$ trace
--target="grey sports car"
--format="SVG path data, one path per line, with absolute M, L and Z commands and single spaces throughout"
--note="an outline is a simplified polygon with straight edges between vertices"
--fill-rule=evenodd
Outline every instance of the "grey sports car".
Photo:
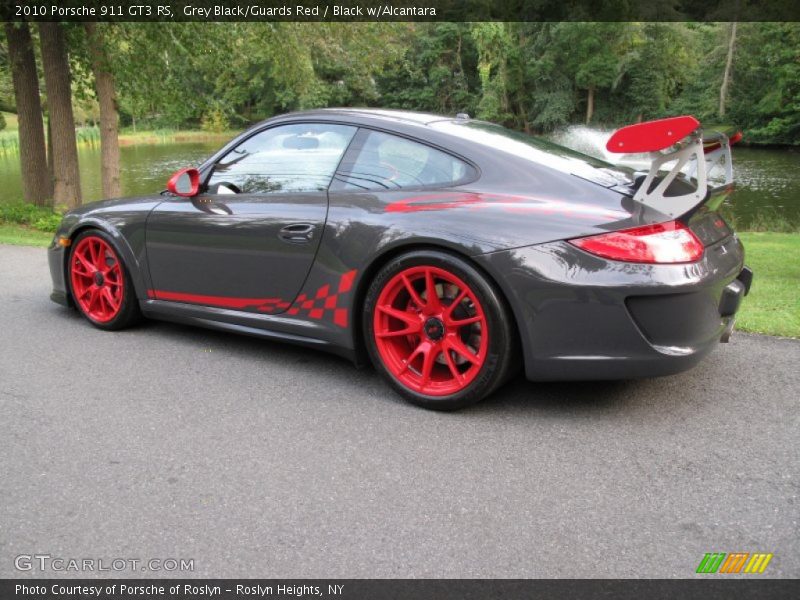
M 66 214 L 49 250 L 54 302 L 76 307 L 93 326 L 110 331 L 127 327 L 142 316 L 204 326 L 328 350 L 362 365 L 370 361 L 392 386 L 413 403 L 432 409 L 456 409 L 481 400 L 522 369 L 531 381 L 626 378 L 672 374 L 692 367 L 730 334 L 736 312 L 752 278 L 741 243 L 716 209 L 733 187 L 728 137 L 704 134 L 692 116 L 653 121 L 621 129 L 608 143 L 617 152 L 649 152 L 650 172 L 620 168 L 530 136 L 461 115 L 456 118 L 408 112 L 359 109 L 329 109 L 283 115 L 258 124 L 230 142 L 199 167 L 180 170 L 161 194 L 91 203 Z M 715 162 L 722 167 L 722 181 L 711 181 Z

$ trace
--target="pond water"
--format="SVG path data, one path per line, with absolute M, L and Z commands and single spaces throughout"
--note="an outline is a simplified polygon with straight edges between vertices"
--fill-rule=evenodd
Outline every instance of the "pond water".
M 744 230 L 754 224 L 782 223 L 783 227 L 800 228 L 800 151 L 776 148 L 752 148 L 732 146 L 735 191 L 730 197 L 725 208 L 726 214 L 734 217 L 737 229 Z M 620 157 L 605 150 L 605 145 L 612 131 L 579 126 L 574 126 L 552 135 L 552 141 L 610 162 L 617 162 Z
M 795 227 L 800 227 L 800 152 L 781 149 L 757 149 L 733 147 L 734 173 L 737 187 L 727 211 L 734 216 L 738 229 L 744 229 L 758 221 L 774 221 L 776 217 Z M 121 147 L 122 185 L 124 195 L 139 195 L 156 193 L 163 189 L 170 174 L 181 167 L 199 164 L 222 145 L 221 141 L 125 146 Z M 608 159 L 603 147 L 611 132 L 581 127 L 572 127 L 553 136 L 554 141 L 583 152 Z M 84 202 L 102 199 L 100 179 L 100 147 L 80 146 L 79 155 Z M 0 188 L 4 192 L 1 201 L 15 201 L 22 198 L 19 159 L 18 154 L 0 154 Z
M 198 165 L 222 146 L 224 141 L 205 142 L 148 144 L 121 147 L 121 180 L 123 195 L 130 196 L 157 193 L 166 188 L 166 182 L 171 174 L 182 167 Z M 80 145 L 78 149 L 82 191 L 84 203 L 102 199 L 99 146 Z M 0 154 L 0 186 L 5 200 L 19 201 L 22 197 L 20 167 L 18 154 Z

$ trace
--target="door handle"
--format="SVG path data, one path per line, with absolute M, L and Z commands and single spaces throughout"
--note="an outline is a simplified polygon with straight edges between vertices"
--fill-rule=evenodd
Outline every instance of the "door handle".
M 278 234 L 279 238 L 289 243 L 307 243 L 313 239 L 315 226 L 313 224 L 305 223 L 295 223 L 281 228 Z

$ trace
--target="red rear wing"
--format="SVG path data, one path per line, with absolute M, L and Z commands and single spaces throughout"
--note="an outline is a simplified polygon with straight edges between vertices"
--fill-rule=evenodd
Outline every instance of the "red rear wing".
M 700 129 L 700 122 L 692 116 L 680 116 L 650 121 L 623 127 L 613 133 L 607 144 L 608 151 L 615 153 L 637 153 L 661 151 L 671 147 L 684 138 Z
M 733 181 L 732 165 L 730 146 L 741 139 L 741 132 L 729 137 L 717 132 L 703 133 L 700 122 L 694 117 L 688 115 L 650 121 L 623 127 L 613 133 L 606 145 L 608 151 L 621 154 L 650 153 L 651 163 L 648 173 L 634 195 L 634 200 L 653 207 L 673 217 L 680 216 L 706 200 L 708 189 L 708 174 L 714 169 L 720 167 L 724 172 L 724 180 L 718 185 L 729 186 Z M 667 189 L 681 172 L 695 185 L 695 190 L 681 195 L 666 195 Z M 665 173 L 656 186 L 652 185 L 661 171 Z

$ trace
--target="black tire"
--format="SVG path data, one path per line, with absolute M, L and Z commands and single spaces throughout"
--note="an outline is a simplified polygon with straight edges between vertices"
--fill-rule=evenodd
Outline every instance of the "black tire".
M 96 328 L 107 331 L 114 331 L 127 328 L 139 322 L 142 317 L 132 280 L 128 269 L 116 244 L 111 236 L 98 229 L 88 229 L 81 232 L 74 238 L 70 247 L 70 254 L 66 272 L 66 280 L 74 305 L 84 318 Z M 74 258 L 73 254 L 82 240 L 92 237 L 98 238 L 106 243 L 116 256 L 120 266 L 124 280 L 121 305 L 116 315 L 109 321 L 99 322 L 88 314 L 76 297 L 72 282 L 71 269 Z
M 367 291 L 362 318 L 362 323 L 366 347 L 373 365 L 397 392 L 413 404 L 428 409 L 448 411 L 460 409 L 478 402 L 493 392 L 513 375 L 520 362 L 517 356 L 517 338 L 513 319 L 502 295 L 496 288 L 481 272 L 464 260 L 447 252 L 431 250 L 418 250 L 401 255 L 390 260 L 375 276 Z M 449 395 L 426 395 L 410 388 L 395 377 L 382 359 L 377 346 L 374 322 L 375 307 L 383 289 L 399 273 L 411 267 L 429 266 L 444 270 L 462 280 L 475 295 L 485 313 L 488 332 L 488 349 L 485 360 L 470 383 L 462 389 Z

